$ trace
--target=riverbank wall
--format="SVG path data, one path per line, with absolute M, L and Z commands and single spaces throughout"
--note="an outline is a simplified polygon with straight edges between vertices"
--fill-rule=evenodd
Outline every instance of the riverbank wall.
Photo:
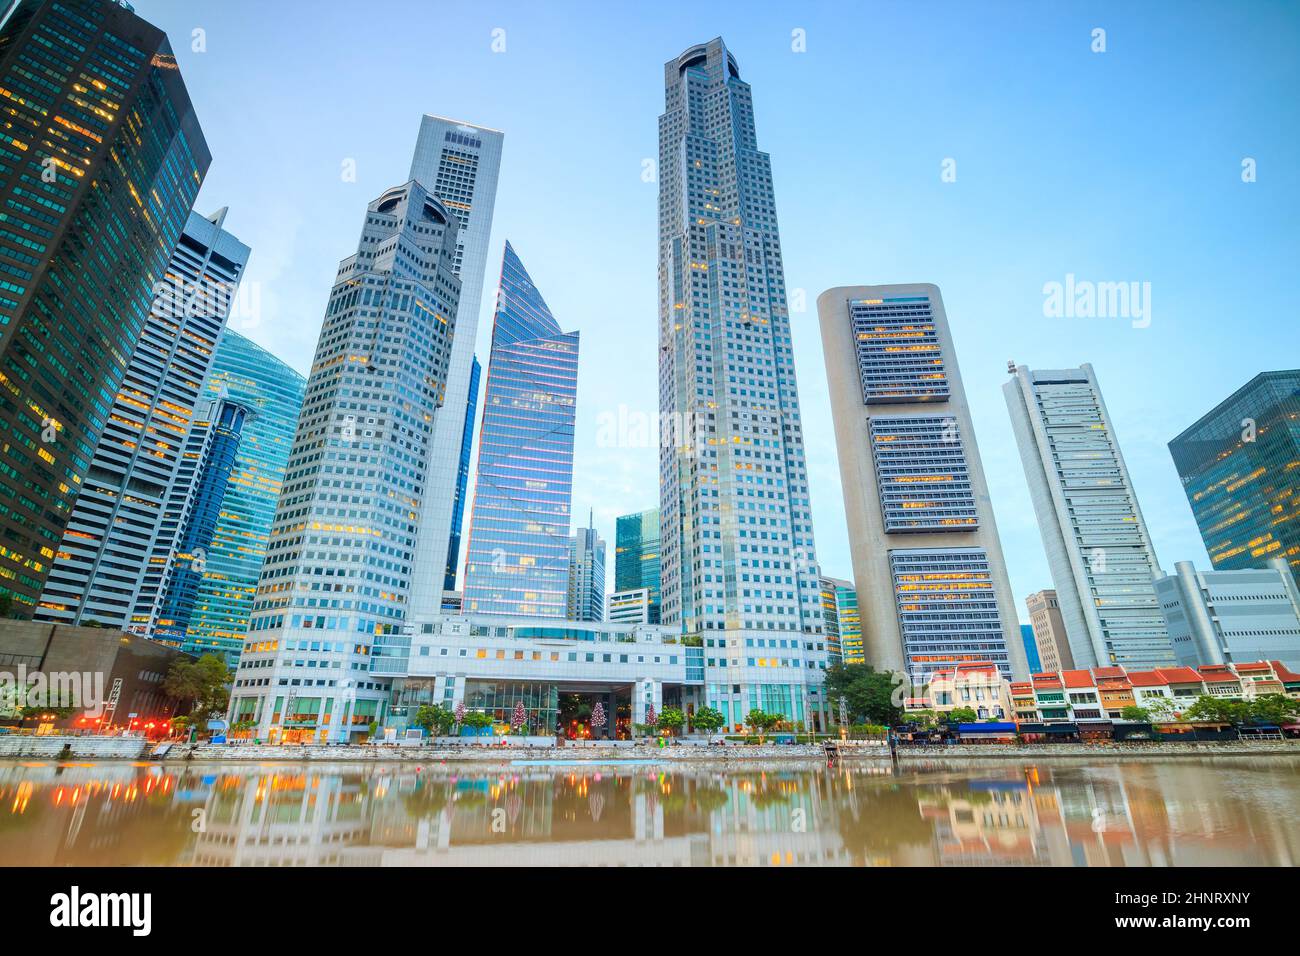
M 732 765 L 767 763 L 809 764 L 827 761 L 827 755 L 820 746 L 796 745 L 674 746 L 609 746 L 527 747 L 470 745 L 452 746 L 396 746 L 370 745 L 286 746 L 246 744 L 173 745 L 161 761 L 230 762 L 292 762 L 529 765 L 566 764 L 661 764 L 702 763 Z M 1004 759 L 1040 761 L 1063 758 L 1094 760 L 1226 756 L 1300 756 L 1300 741 L 1286 741 L 1169 743 L 1163 742 L 1045 744 L 1041 745 L 968 745 L 904 747 L 897 750 L 900 764 L 939 760 L 950 761 Z M 153 748 L 140 738 L 0 736 L 0 759 L 148 759 Z M 840 747 L 840 761 L 889 760 L 889 750 L 883 743 Z

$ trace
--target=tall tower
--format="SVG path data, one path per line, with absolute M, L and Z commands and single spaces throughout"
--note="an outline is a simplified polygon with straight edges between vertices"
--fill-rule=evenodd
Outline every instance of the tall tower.
M 410 597 L 411 614 L 439 613 L 443 592 L 455 590 L 479 382 L 477 361 L 474 354 L 503 141 L 500 131 L 427 114 L 422 119 L 409 175 L 442 201 L 458 221 L 453 272 L 462 282 L 443 409 L 434 423 L 428 475 L 429 488 L 439 490 L 426 501 L 418 539 L 413 576 L 416 585 Z
M 1175 656 L 1152 581 L 1162 573 L 1092 365 L 1085 364 L 1076 369 L 1031 370 L 1024 366 L 1008 366 L 1014 376 L 1003 387 L 1074 664 L 1078 668 L 1118 665 L 1134 670 L 1175 665 Z
M 757 149 L 750 87 L 741 78 L 737 62 L 720 38 L 692 47 L 665 64 L 665 111 L 659 119 L 659 313 L 661 442 L 662 620 L 703 639 L 710 705 L 721 710 L 734 727 L 752 707 L 804 721 L 824 709 L 819 698 L 826 648 L 788 311 L 769 155 Z
M 605 619 L 605 574 L 606 543 L 591 526 L 577 529 L 570 539 L 567 602 L 567 618 L 574 621 L 599 622 Z
M 568 566 L 579 333 L 563 333 L 509 242 L 505 247 L 488 370 L 462 602 L 464 612 L 564 618 L 567 610 Z
M 69 624 L 96 623 L 151 635 L 161 581 L 170 573 L 197 476 L 197 457 L 202 458 L 207 434 L 194 417 L 200 394 L 251 250 L 223 228 L 225 208 L 208 217 L 192 212 L 170 257 L 166 277 L 157 283 L 153 304 L 119 388 L 36 611 L 35 619 Z
M 0 27 L 0 202 L 5 222 L 0 231 L 0 430 L 6 437 L 0 448 L 0 598 L 13 616 L 31 616 L 53 565 L 77 497 L 150 310 L 154 285 L 161 279 L 210 162 L 210 155 L 166 36 L 122 4 L 106 0 L 20 0 Z
M 1283 558 L 1290 566 L 1295 581 L 1300 585 L 1300 369 L 1261 372 L 1169 442 L 1168 446 L 1214 570 L 1264 569 L 1273 558 Z
M 306 385 L 305 377 L 248 339 L 227 328 L 220 340 L 203 394 L 207 400 L 234 402 L 247 409 L 230 477 L 220 504 L 217 523 L 203 560 L 188 617 L 182 620 L 184 605 L 166 606 L 162 615 L 173 623 L 159 626 L 157 634 L 168 628 L 173 635 L 183 624 L 182 649 L 190 653 L 221 652 L 233 666 L 243 646 L 257 582 L 265 555 Z
M 817 298 L 866 662 L 891 671 L 906 671 L 914 683 L 926 682 L 936 669 L 980 661 L 994 662 L 1005 677 L 1025 678 L 1027 669 L 1011 590 L 946 314 L 938 287 L 931 283 L 833 288 Z
M 647 622 L 660 623 L 661 538 L 660 509 L 654 508 L 641 512 L 618 516 L 616 520 L 615 561 L 615 592 L 624 592 L 646 589 L 648 593 Z
M 413 586 L 412 566 L 423 505 L 429 498 L 446 497 L 447 489 L 428 483 L 428 453 L 446 384 L 460 284 L 453 273 L 458 222 L 449 209 L 414 180 L 386 191 L 368 206 L 357 252 L 341 262 L 329 300 L 253 606 L 251 624 L 232 691 L 231 719 L 257 721 L 260 736 L 309 741 L 344 740 L 382 719 L 387 698 L 382 677 L 385 653 L 398 648 Z

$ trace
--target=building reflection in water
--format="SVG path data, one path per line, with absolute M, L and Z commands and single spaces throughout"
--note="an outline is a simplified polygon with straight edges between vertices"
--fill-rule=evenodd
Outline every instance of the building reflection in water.
M 645 766 L 608 768 L 505 766 L 493 772 L 452 773 L 445 767 L 283 764 L 174 767 L 151 764 L 57 764 L 38 761 L 0 764 L 0 863 L 30 865 L 197 865 L 201 866 L 410 865 L 722 865 L 1167 866 L 1292 865 L 1300 855 L 1293 821 L 1300 810 L 1300 765 L 1288 758 L 1181 759 L 1164 761 L 935 763 L 892 772 L 887 763 L 762 772 L 667 770 Z

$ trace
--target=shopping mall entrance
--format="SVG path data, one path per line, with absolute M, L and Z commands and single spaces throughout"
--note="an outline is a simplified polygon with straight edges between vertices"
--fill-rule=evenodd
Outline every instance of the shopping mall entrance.
M 583 739 L 628 739 L 631 734 L 631 685 L 558 684 L 557 736 L 572 740 Z

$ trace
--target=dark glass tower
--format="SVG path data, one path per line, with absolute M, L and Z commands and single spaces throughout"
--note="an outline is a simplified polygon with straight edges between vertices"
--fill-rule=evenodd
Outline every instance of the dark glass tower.
M 191 508 L 177 546 L 173 570 L 160 603 L 154 635 L 156 639 L 179 646 L 183 643 L 206 567 L 207 553 L 212 546 L 220 520 L 223 500 L 232 474 L 236 467 L 242 430 L 249 410 L 236 403 L 222 399 L 211 403 L 204 429 L 208 433 L 202 442 L 201 458 Z
M 0 598 L 15 616 L 29 616 L 43 587 L 99 437 L 150 308 L 155 283 L 161 279 L 211 159 L 166 35 L 118 3 L 102 0 L 21 0 L 0 29 L 0 274 L 0 534 Z
M 1261 372 L 1168 444 L 1214 570 L 1263 568 L 1271 558 L 1284 558 L 1300 584 L 1300 370 Z
M 467 404 L 462 434 L 452 514 L 444 584 L 444 590 L 448 592 L 455 591 L 462 532 L 465 500 L 467 495 L 467 489 L 481 371 L 481 366 L 476 357 L 472 358 Z
M 660 510 L 656 508 L 637 513 L 619 516 L 616 520 L 615 553 L 615 592 L 621 592 L 644 588 L 649 590 L 648 621 L 652 623 L 660 623 Z
M 466 613 L 492 613 L 564 618 L 567 607 L 569 538 L 579 335 L 563 332 L 511 246 L 506 243 L 484 401 L 477 476 L 467 556 L 463 608 Z

